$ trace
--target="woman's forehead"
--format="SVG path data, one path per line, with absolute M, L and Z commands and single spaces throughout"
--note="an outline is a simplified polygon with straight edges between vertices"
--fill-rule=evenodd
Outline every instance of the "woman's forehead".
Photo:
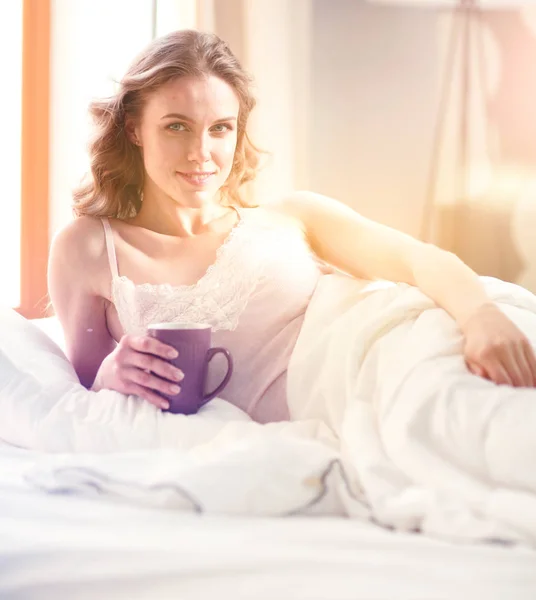
M 239 107 L 239 100 L 233 88 L 226 82 L 216 76 L 198 77 L 185 76 L 171 81 L 165 84 L 148 97 L 146 107 L 146 113 L 161 119 L 166 115 L 176 113 L 184 115 L 195 121 L 210 118 L 215 120 L 238 115 Z

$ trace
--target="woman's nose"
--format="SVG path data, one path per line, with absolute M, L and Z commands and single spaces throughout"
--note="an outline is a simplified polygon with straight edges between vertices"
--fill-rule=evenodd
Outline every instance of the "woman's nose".
M 188 160 L 192 162 L 196 162 L 200 164 L 203 164 L 209 161 L 211 157 L 210 146 L 210 136 L 204 135 L 195 136 L 191 143 L 190 147 L 188 151 Z

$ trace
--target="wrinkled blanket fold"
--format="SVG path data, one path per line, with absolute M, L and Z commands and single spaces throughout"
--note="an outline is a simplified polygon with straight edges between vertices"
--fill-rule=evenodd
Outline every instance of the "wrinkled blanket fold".
M 405 530 L 421 530 L 433 535 L 459 539 L 504 539 L 536 542 L 536 390 L 499 386 L 471 374 L 464 364 L 462 335 L 451 317 L 417 289 L 404 284 L 390 285 L 378 290 L 375 284 L 358 292 L 353 280 L 324 279 L 315 295 L 289 369 L 289 395 L 292 418 L 313 418 L 328 423 L 339 437 L 344 462 L 357 487 L 366 494 L 373 516 L 381 523 Z M 502 309 L 523 329 L 536 348 L 536 297 L 522 288 L 490 278 L 483 278 L 488 291 Z

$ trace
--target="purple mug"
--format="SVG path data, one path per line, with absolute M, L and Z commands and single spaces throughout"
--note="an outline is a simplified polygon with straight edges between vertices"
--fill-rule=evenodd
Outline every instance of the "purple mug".
M 210 325 L 183 322 L 177 323 L 165 323 L 149 324 L 146 334 L 174 348 L 179 352 L 178 358 L 167 360 L 184 373 L 184 379 L 179 383 L 181 390 L 177 395 L 170 395 L 158 392 L 169 401 L 169 413 L 194 414 L 206 403 L 222 391 L 230 379 L 233 371 L 233 363 L 232 358 L 228 350 L 220 347 L 211 348 L 211 329 Z M 209 362 L 218 353 L 222 353 L 226 357 L 228 365 L 227 372 L 223 380 L 213 391 L 206 393 L 205 389 Z

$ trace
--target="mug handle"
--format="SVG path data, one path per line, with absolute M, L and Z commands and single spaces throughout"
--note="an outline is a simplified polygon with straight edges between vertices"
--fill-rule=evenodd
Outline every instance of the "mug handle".
M 219 347 L 215 348 L 210 348 L 207 352 L 206 356 L 206 360 L 205 373 L 209 372 L 208 371 L 208 364 L 216 354 L 221 353 L 226 357 L 228 365 L 226 374 L 222 382 L 211 392 L 204 395 L 203 400 L 205 402 L 207 402 L 215 397 L 226 386 L 232 375 L 233 369 L 233 361 L 231 355 L 227 349 Z

